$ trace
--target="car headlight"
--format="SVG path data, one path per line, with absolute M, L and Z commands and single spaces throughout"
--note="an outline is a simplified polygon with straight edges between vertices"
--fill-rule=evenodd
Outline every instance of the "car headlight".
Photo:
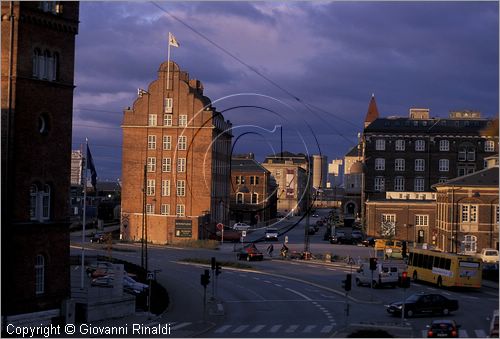
M 398 305 L 397 307 L 398 309 L 402 309 L 404 307 L 402 305 Z

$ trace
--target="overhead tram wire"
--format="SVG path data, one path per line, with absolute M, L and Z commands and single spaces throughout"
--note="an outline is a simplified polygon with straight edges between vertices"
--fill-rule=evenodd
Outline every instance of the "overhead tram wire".
M 260 72 L 254 67 L 250 65 L 223 47 L 209 38 L 205 35 L 173 14 L 166 10 L 154 1 L 151 1 L 152 5 L 153 5 L 184 26 L 200 37 L 208 42 L 235 60 L 246 67 L 259 76 L 289 96 L 294 100 L 298 102 L 307 108 L 306 102 L 283 87 L 276 82 Z M 332 113 L 328 113 L 341 120 L 349 124 L 354 127 L 358 127 L 348 120 L 340 118 L 336 114 Z M 318 117 L 318 114 L 313 111 L 314 110 L 308 109 L 311 113 Z M 327 121 L 326 122 L 327 124 L 336 130 L 334 126 Z M 317 108 L 311 105 L 311 107 Z

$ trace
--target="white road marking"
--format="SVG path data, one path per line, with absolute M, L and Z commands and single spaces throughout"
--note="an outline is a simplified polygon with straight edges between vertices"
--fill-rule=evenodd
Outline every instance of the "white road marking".
M 277 287 L 282 287 L 282 285 L 278 284 L 273 284 Z
M 232 326 L 230 325 L 225 325 L 221 327 L 214 332 L 215 333 L 222 333 L 229 329 Z
M 243 274 L 239 274 L 240 277 L 247 277 L 247 275 Z
M 460 329 L 459 332 L 459 337 L 463 338 L 467 338 L 469 337 L 467 331 L 465 330 Z
M 332 325 L 326 325 L 328 326 L 324 326 L 322 330 L 319 332 L 324 333 L 328 333 L 332 331 L 333 327 Z
M 319 295 L 325 298 L 335 298 L 337 297 L 333 295 L 329 295 L 321 294 Z
M 478 300 L 476 299 L 480 299 L 478 297 L 470 296 L 463 296 L 464 298 Z
M 261 279 L 257 277 L 253 277 L 254 280 L 259 280 Z
M 441 292 L 446 295 L 450 296 L 453 295 L 447 292 Z
M 240 325 L 240 326 L 233 330 L 232 333 L 240 333 L 244 331 L 245 329 L 249 327 L 249 325 Z
M 300 296 L 309 301 L 312 301 L 312 299 L 311 299 L 305 295 L 299 292 L 289 288 L 287 288 L 285 289 L 295 294 Z
M 270 284 L 273 282 L 266 280 L 263 281 L 266 283 Z
M 285 331 L 287 333 L 292 333 L 300 326 L 298 325 L 292 325 L 288 327 Z
M 312 330 L 317 326 L 315 325 L 308 325 L 303 331 L 303 333 L 308 333 L 312 332 Z
M 273 325 L 269 331 L 269 332 L 273 333 L 276 333 L 282 326 L 283 325 L 274 325 L 274 327 Z
M 485 331 L 481 329 L 477 329 L 479 330 L 474 330 L 474 331 L 476 335 L 476 337 L 481 338 L 485 338 L 487 337 Z
M 258 325 L 256 326 L 249 331 L 251 333 L 256 333 L 262 330 L 266 325 Z
M 192 323 L 190 322 L 185 322 L 181 323 L 175 326 L 171 327 L 171 330 L 178 330 L 182 328 L 190 325 Z

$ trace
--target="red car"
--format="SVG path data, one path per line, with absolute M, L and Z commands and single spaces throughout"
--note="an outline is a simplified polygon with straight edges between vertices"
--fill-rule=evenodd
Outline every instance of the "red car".
M 430 326 L 428 326 L 428 331 L 427 336 L 428 338 L 441 337 L 453 337 L 457 338 L 459 333 L 459 329 L 460 325 L 458 325 L 452 320 L 434 320 Z
M 241 249 L 241 250 L 237 255 L 237 259 L 240 260 L 248 260 L 246 261 L 257 260 L 262 261 L 263 259 L 263 253 L 258 250 L 254 243 L 247 245 Z

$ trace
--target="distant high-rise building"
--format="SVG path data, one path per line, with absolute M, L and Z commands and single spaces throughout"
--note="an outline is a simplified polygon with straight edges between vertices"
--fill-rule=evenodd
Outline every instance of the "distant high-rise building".
M 330 187 L 337 187 L 342 186 L 343 176 L 343 168 L 344 160 L 342 159 L 335 159 L 330 163 L 328 165 L 328 182 L 330 183 Z
M 37 326 L 41 324 L 60 323 L 65 315 L 62 306 L 70 297 L 69 224 L 73 95 L 74 87 L 75 36 L 78 32 L 79 16 L 79 2 L 39 1 L 3 1 L 1 5 L 2 55 L 1 107 L 2 189 L 2 329 L 12 322 L 26 326 Z M 68 314 L 75 314 L 70 309 Z
M 327 177 L 328 169 L 327 156 L 321 155 L 312 155 L 312 186 L 317 189 L 326 188 Z

